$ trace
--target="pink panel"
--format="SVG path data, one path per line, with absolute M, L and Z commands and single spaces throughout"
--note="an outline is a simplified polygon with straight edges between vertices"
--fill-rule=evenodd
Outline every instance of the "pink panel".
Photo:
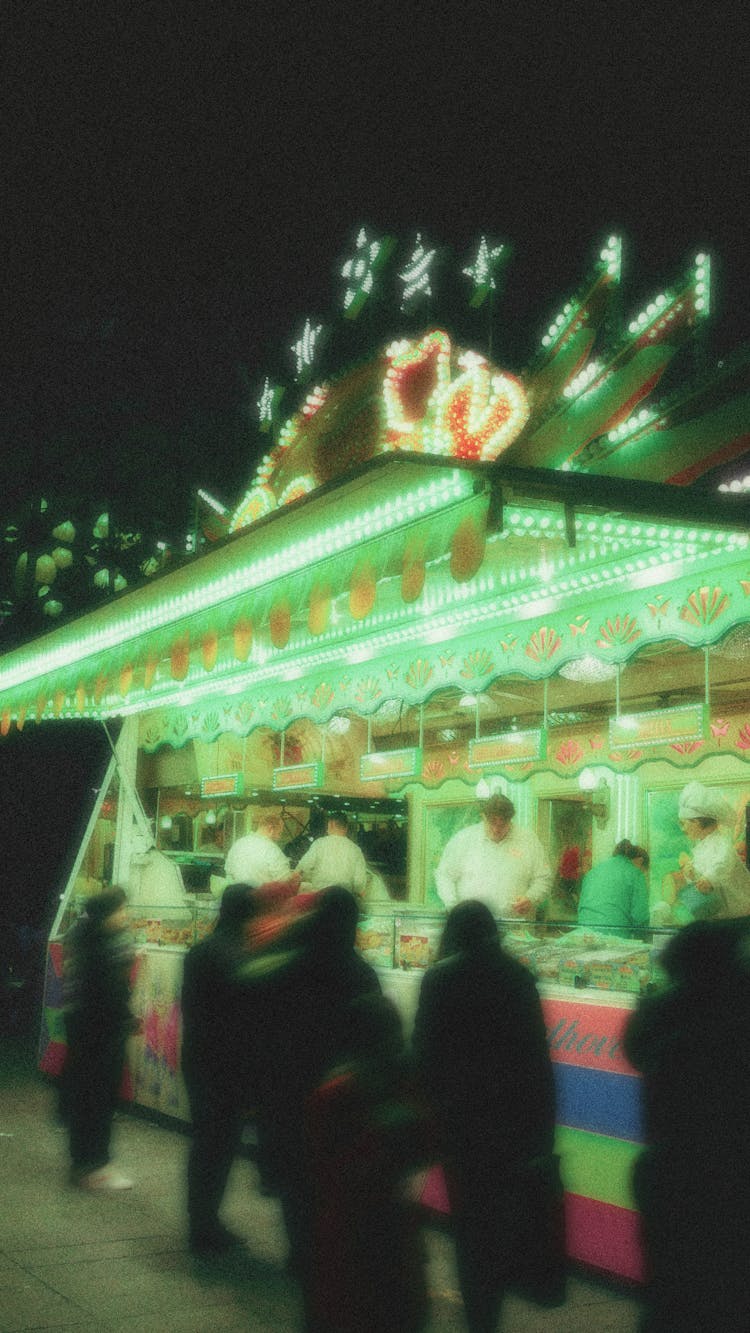
M 444 1214 L 449 1212 L 447 1191 L 442 1170 L 438 1165 L 428 1171 L 426 1178 L 419 1197 L 420 1203 L 431 1210 Z
M 637 1212 L 567 1193 L 565 1199 L 567 1248 L 570 1258 L 610 1274 L 640 1283 L 645 1280 L 644 1260 L 640 1236 L 640 1218 Z
M 54 1078 L 59 1077 L 62 1071 L 67 1051 L 67 1044 L 58 1042 L 49 1042 L 42 1054 L 39 1064 L 39 1069 L 44 1073 Z
M 53 942 L 49 944 L 48 955 L 55 976 L 61 980 L 63 973 L 63 947 L 61 942 Z

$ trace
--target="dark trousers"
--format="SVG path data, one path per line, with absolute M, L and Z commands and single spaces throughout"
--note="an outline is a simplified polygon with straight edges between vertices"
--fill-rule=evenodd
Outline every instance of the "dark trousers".
M 111 1038 L 79 1031 L 73 1023 L 68 1030 L 68 1053 L 63 1076 L 64 1090 L 60 1100 L 68 1125 L 71 1163 L 76 1174 L 86 1174 L 109 1163 L 112 1127 L 122 1076 L 126 1043 L 122 1037 Z
M 503 1297 L 515 1275 L 516 1242 L 523 1203 L 515 1182 L 481 1163 L 467 1162 L 446 1167 L 445 1174 L 449 1198 L 459 1284 L 468 1328 L 474 1333 L 496 1333 Z
M 750 1172 L 740 1150 L 713 1155 L 695 1148 L 675 1155 L 648 1148 L 637 1160 L 634 1173 L 634 1192 L 639 1208 L 649 1274 L 645 1291 L 646 1310 L 641 1327 L 644 1333 L 704 1333 L 708 1329 L 729 1333 L 746 1333 L 750 1326 L 750 1293 L 747 1280 L 747 1239 L 750 1232 Z
M 187 1203 L 190 1232 L 196 1238 L 210 1234 L 219 1224 L 219 1212 L 233 1161 L 240 1147 L 244 1117 L 244 1107 L 236 1084 L 217 1080 L 210 1082 L 186 1080 L 190 1104 L 192 1125 L 192 1140 L 189 1153 L 187 1176 Z

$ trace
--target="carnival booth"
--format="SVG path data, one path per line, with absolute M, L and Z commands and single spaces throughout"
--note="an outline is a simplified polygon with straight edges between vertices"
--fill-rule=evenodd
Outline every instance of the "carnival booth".
M 620 250 L 612 237 L 585 289 L 553 322 L 531 367 L 512 375 L 438 328 L 392 343 L 348 372 L 314 387 L 284 426 L 220 538 L 204 554 L 0 659 L 0 730 L 67 718 L 95 718 L 112 731 L 113 756 L 61 904 L 50 945 L 41 1063 L 51 1073 L 59 1066 L 61 937 L 88 894 L 110 881 L 128 886 L 140 954 L 136 994 L 145 1029 L 131 1044 L 130 1096 L 171 1116 L 187 1114 L 179 1077 L 179 985 L 184 948 L 212 927 L 227 848 L 248 829 L 256 807 L 281 806 L 289 843 L 304 834 L 311 812 L 346 807 L 369 868 L 360 942 L 409 1021 L 423 970 L 435 954 L 443 913 L 433 873 L 448 838 L 476 817 L 476 798 L 499 790 L 512 796 L 518 824 L 538 831 L 554 869 L 552 894 L 535 919 L 506 922 L 507 941 L 538 975 L 555 1065 L 571 1256 L 632 1279 L 642 1271 L 629 1173 L 641 1138 L 639 1081 L 621 1051 L 622 1028 L 639 993 L 657 981 L 661 930 L 679 924 L 685 839 L 677 821 L 677 794 L 691 777 L 720 787 L 736 809 L 735 844 L 743 851 L 750 772 L 750 548 L 747 498 L 694 484 L 710 467 L 745 451 L 750 420 L 747 358 L 736 358 L 685 389 L 671 375 L 706 311 L 709 262 L 703 255 L 675 291 L 662 294 L 613 339 Z M 635 939 L 577 930 L 571 884 L 625 836 L 649 847 L 654 928 Z M 439 1181 L 431 1181 L 426 1200 L 441 1208 Z

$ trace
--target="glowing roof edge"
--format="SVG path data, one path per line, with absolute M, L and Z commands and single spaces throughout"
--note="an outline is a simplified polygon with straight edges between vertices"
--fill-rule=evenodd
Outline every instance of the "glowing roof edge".
M 743 494 L 723 495 L 636 481 L 625 484 L 608 478 L 487 464 L 405 454 L 379 455 L 356 470 L 256 522 L 251 528 L 224 539 L 207 553 L 22 646 L 0 658 L 0 690 L 5 691 L 68 666 L 92 654 L 138 639 L 144 633 L 166 629 L 197 612 L 215 607 L 251 589 L 308 566 L 312 559 L 335 552 L 332 534 L 345 528 L 344 545 L 356 545 L 374 529 L 404 527 L 426 512 L 437 512 L 488 489 L 494 493 L 494 525 L 500 527 L 503 502 L 513 496 L 514 502 L 544 500 L 561 505 L 571 515 L 570 538 L 575 541 L 574 511 L 590 510 L 615 516 L 633 515 L 746 533 L 750 527 L 750 497 Z M 340 519 L 331 519 L 333 499 Z

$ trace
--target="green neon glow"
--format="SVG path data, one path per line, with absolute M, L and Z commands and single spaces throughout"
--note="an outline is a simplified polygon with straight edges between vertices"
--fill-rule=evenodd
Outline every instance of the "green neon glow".
M 546 348 L 552 347 L 560 340 L 570 327 L 581 310 L 580 305 L 568 301 L 550 326 L 547 333 L 542 338 L 542 345 Z
M 603 363 L 598 360 L 593 360 L 587 364 L 563 390 L 564 398 L 574 398 L 589 388 L 594 382 L 600 378 L 605 368 Z
M 710 314 L 711 304 L 711 262 L 709 254 L 701 253 L 696 256 L 695 265 L 695 309 L 701 318 L 705 318 Z
M 477 307 L 483 303 L 490 291 L 496 290 L 497 284 L 494 276 L 498 263 L 506 248 L 503 244 L 493 248 L 483 234 L 480 239 L 474 260 L 471 264 L 462 270 L 462 275 L 470 278 L 473 284 L 473 291 L 470 304 Z
M 581 588 L 596 597 L 624 581 L 629 588 L 649 588 L 684 573 L 684 560 L 691 560 L 700 578 L 705 567 L 714 576 L 716 558 L 749 549 L 748 534 L 583 514 L 576 517 L 577 546 L 563 546 L 565 521 L 559 513 L 540 507 L 508 505 L 504 533 L 488 538 L 485 563 L 472 580 L 458 585 L 448 576 L 448 554 L 431 561 L 432 578 L 419 600 L 406 605 L 399 600 L 397 575 L 381 580 L 382 606 L 352 638 L 352 623 L 342 604 L 325 633 L 312 640 L 299 622 L 283 650 L 274 648 L 258 637 L 248 663 L 237 664 L 230 650 L 222 649 L 209 677 L 197 655 L 191 659 L 185 680 L 177 683 L 162 670 L 148 690 L 135 684 L 126 700 L 121 697 L 113 676 L 126 659 L 111 664 L 104 659 L 114 644 L 105 640 L 119 624 L 124 636 L 114 647 L 138 638 L 138 624 L 151 624 L 176 605 L 185 619 L 182 593 L 112 622 L 112 611 L 94 614 L 104 627 L 59 643 L 71 630 L 62 630 L 45 642 L 58 640 L 57 651 L 64 663 L 61 681 L 53 651 L 12 655 L 5 674 L 16 673 L 15 683 L 24 687 L 23 697 L 10 703 L 14 711 L 33 696 L 35 678 L 24 672 L 19 680 L 19 660 L 40 663 L 38 675 L 47 696 L 61 686 L 72 693 L 72 680 L 63 676 L 68 661 L 87 659 L 87 675 L 107 671 L 113 683 L 98 703 L 87 699 L 81 709 L 65 702 L 61 716 L 121 715 L 167 705 L 181 706 L 247 689 L 248 671 L 259 686 L 277 684 L 281 668 L 287 681 L 319 669 L 343 668 L 355 649 L 358 661 L 363 663 L 422 641 L 439 642 L 519 616 L 524 620 L 556 614 Z M 395 502 L 386 502 L 343 521 L 347 549 L 362 545 L 357 536 L 365 530 L 377 540 L 387 507 L 390 515 L 429 504 L 430 487 L 420 487 Z M 232 603 L 236 570 L 191 589 L 189 605 L 204 611 L 200 598 L 209 588 L 227 595 L 211 604 Z M 297 551 L 295 569 L 303 562 L 309 546 L 302 540 L 285 549 Z M 547 553 L 540 558 L 538 540 L 547 542 Z M 100 663 L 90 647 L 102 643 Z M 54 712 L 54 703 L 47 703 L 44 717 Z M 242 538 L 240 551 L 250 544 Z M 195 577 L 195 567 L 185 575 Z
M 437 250 L 427 250 L 422 241 L 421 234 L 417 234 L 415 245 L 410 258 L 405 269 L 398 274 L 399 279 L 403 285 L 403 291 L 401 303 L 401 309 L 405 311 L 420 297 L 432 295 L 431 278 L 431 269 Z
M 600 252 L 600 260 L 607 274 L 618 282 L 621 275 L 622 241 L 620 237 L 610 236 L 606 244 Z
M 439 477 L 307 537 L 283 547 L 274 546 L 271 553 L 256 560 L 241 563 L 221 577 L 194 583 L 182 592 L 154 601 L 154 587 L 142 592 L 149 597 L 149 606 L 113 618 L 114 607 L 88 618 L 107 621 L 99 628 L 92 628 L 80 634 L 73 627 L 61 629 L 45 641 L 45 650 L 21 649 L 8 655 L 9 665 L 0 670 L 0 691 L 10 690 L 65 669 L 86 658 L 106 652 L 156 630 L 160 630 L 287 576 L 300 572 L 328 556 L 354 549 L 370 538 L 377 538 L 412 522 L 420 513 L 433 513 L 472 494 L 473 478 L 454 469 Z M 199 570 L 195 566 L 168 577 L 171 583 L 199 579 Z
M 295 377 L 298 381 L 312 365 L 314 361 L 318 343 L 322 329 L 322 325 L 313 325 L 308 317 L 302 333 L 296 342 L 292 344 L 291 350 L 295 358 L 296 366 L 296 373 Z

